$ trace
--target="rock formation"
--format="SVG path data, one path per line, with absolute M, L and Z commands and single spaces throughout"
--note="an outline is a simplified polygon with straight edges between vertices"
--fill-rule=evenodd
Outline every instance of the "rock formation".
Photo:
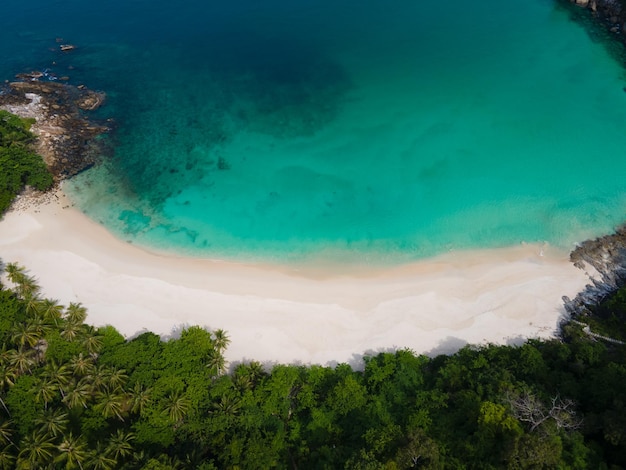
M 607 297 L 626 284 L 626 226 L 622 226 L 613 234 L 605 236 L 592 240 L 588 240 L 580 244 L 570 255 L 570 259 L 576 267 L 589 271 L 593 269 L 596 273 L 595 277 L 590 275 L 591 283 L 573 299 L 569 299 L 567 296 L 563 296 L 566 312 L 572 317 L 589 313 L 589 308 L 598 304 Z
M 571 2 L 583 8 L 589 9 L 595 17 L 613 33 L 620 36 L 620 40 L 626 44 L 626 37 L 623 35 L 626 34 L 626 10 L 621 0 L 568 0 Z
M 108 131 L 109 127 L 92 121 L 87 116 L 86 111 L 92 111 L 100 107 L 105 99 L 104 93 L 92 91 L 85 88 L 49 81 L 38 81 L 44 74 L 40 72 L 30 72 L 17 77 L 25 81 L 10 82 L 0 93 L 0 108 L 22 117 L 36 119 L 30 130 L 37 136 L 36 150 L 43 158 L 57 180 L 72 176 L 95 164 L 103 150 L 100 144 L 93 138 Z

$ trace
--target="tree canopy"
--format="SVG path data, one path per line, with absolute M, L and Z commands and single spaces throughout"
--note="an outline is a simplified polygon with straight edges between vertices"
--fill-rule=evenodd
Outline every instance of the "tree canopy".
M 164 341 L 149 331 L 127 341 L 111 326 L 95 328 L 85 323 L 87 311 L 79 304 L 64 306 L 53 300 L 41 298 L 34 279 L 23 268 L 9 263 L 5 270 L 8 283 L 0 289 L 0 468 L 191 469 L 241 468 L 358 469 L 623 468 L 626 464 L 626 346 L 599 342 L 574 325 L 565 328 L 563 338 L 546 341 L 531 340 L 520 346 L 467 346 L 455 354 L 430 358 L 404 349 L 365 357 L 363 371 L 341 364 L 333 368 L 316 365 L 276 365 L 266 368 L 256 362 L 232 364 L 228 370 L 222 354 L 230 341 L 225 331 L 189 327 L 176 339 Z

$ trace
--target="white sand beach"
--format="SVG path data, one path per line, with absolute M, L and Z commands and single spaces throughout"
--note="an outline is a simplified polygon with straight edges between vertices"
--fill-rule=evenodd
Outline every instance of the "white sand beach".
M 401 347 L 428 354 L 453 352 L 465 344 L 520 342 L 523 338 L 552 336 L 563 312 L 562 295 L 574 296 L 590 279 L 568 261 L 568 254 L 550 247 L 524 244 L 505 249 L 451 253 L 404 266 L 378 269 L 356 267 L 340 271 L 332 268 L 237 264 L 229 262 L 175 257 L 152 253 L 119 240 L 71 206 L 59 190 L 47 203 L 23 207 L 8 213 L 0 223 L 0 259 L 25 265 L 37 278 L 45 295 L 66 303 L 80 301 L 89 309 L 88 322 L 95 325 L 111 324 L 128 338 L 146 329 L 167 336 L 183 325 L 199 325 L 227 331 L 232 341 L 225 356 L 231 362 L 254 359 L 264 362 L 333 364 L 346 361 L 358 366 L 361 355 Z

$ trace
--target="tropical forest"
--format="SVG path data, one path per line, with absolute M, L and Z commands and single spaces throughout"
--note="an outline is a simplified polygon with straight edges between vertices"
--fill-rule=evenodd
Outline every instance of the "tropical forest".
M 455 354 L 429 357 L 402 349 L 363 357 L 362 371 L 343 363 L 335 366 L 245 363 L 227 364 L 223 355 L 229 343 L 227 332 L 188 326 L 177 338 L 165 341 L 149 331 L 127 340 L 111 326 L 96 328 L 85 323 L 87 311 L 79 302 L 63 306 L 56 300 L 42 297 L 35 278 L 22 266 L 6 263 L 0 295 L 0 467 L 7 469 L 303 469 L 486 469 L 507 468 L 620 469 L 626 465 L 626 347 L 620 341 L 625 339 L 626 291 L 619 291 L 590 314 L 594 328 L 604 328 L 615 337 L 609 343 L 585 333 L 581 324 L 563 323 L 559 337 L 548 341 L 531 340 L 520 346 L 466 346 Z

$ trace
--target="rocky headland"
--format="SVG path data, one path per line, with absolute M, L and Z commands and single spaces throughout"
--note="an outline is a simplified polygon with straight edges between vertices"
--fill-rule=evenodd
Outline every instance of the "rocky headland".
M 615 233 L 583 242 L 570 254 L 570 259 L 575 266 L 586 271 L 589 275 L 591 283 L 573 299 L 566 296 L 563 297 L 565 309 L 570 318 L 582 317 L 591 313 L 591 309 L 626 284 L 626 225 L 617 229 Z
M 103 153 L 103 145 L 96 137 L 111 130 L 109 126 L 93 120 L 88 116 L 89 112 L 97 109 L 105 102 L 105 93 L 90 90 L 83 86 L 75 86 L 65 83 L 39 80 L 45 76 L 41 71 L 17 75 L 18 81 L 7 83 L 0 91 L 0 108 L 24 118 L 31 118 L 35 121 L 30 130 L 36 135 L 35 149 L 43 158 L 57 181 L 74 175 L 94 165 Z

